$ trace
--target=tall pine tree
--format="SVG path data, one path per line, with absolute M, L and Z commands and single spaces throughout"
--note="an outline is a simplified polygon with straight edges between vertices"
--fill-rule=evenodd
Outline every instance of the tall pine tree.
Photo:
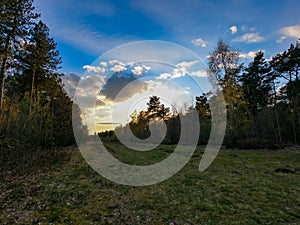
M 5 81 L 6 74 L 9 68 L 9 63 L 13 57 L 15 53 L 19 47 L 24 41 L 28 35 L 29 27 L 33 25 L 34 20 L 40 16 L 34 12 L 33 0 L 10 0 L 8 1 L 4 1 L 0 6 L 0 61 L 0 83 L 1 87 L 0 94 L 0 116 L 3 108 L 4 101 Z

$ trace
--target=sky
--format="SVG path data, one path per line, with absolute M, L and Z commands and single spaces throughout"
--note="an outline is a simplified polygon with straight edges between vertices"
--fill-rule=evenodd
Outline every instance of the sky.
M 267 0 L 263 1 L 251 0 L 160 0 L 117 0 L 113 1 L 103 0 L 35 0 L 36 10 L 42 14 L 42 20 L 49 26 L 51 36 L 54 37 L 63 60 L 61 72 L 68 74 L 68 84 L 73 87 L 72 91 L 78 94 L 86 92 L 81 90 L 74 90 L 80 78 L 86 83 L 81 88 L 90 88 L 91 80 L 96 90 L 103 88 L 102 96 L 94 97 L 99 104 L 94 108 L 99 122 L 103 124 L 111 122 L 111 112 L 114 111 L 118 117 L 125 109 L 140 109 L 139 105 L 145 104 L 148 94 L 161 93 L 161 98 L 168 106 L 175 102 L 179 105 L 186 104 L 187 100 L 179 101 L 186 93 L 191 98 L 200 93 L 189 80 L 195 77 L 202 79 L 207 56 L 213 51 L 219 38 L 225 41 L 231 46 L 241 52 L 241 60 L 248 62 L 252 59 L 257 51 L 262 50 L 267 58 L 285 50 L 300 37 L 300 5 L 298 0 Z M 161 51 L 161 56 L 153 54 L 151 60 L 157 62 L 134 63 L 134 54 L 140 55 L 137 59 L 142 60 L 144 52 L 137 53 L 139 49 L 148 49 L 149 43 L 152 48 L 152 52 Z M 135 94 L 124 91 L 123 97 L 116 100 L 110 96 L 110 89 L 122 91 L 122 87 L 130 84 L 129 90 L 135 90 Z M 128 79 L 118 77 L 115 73 L 126 73 Z M 182 51 L 191 58 L 176 57 Z M 126 119 L 117 119 L 116 124 L 123 124 Z M 183 48 L 196 54 L 197 56 L 190 55 Z M 157 42 L 145 42 L 148 40 L 156 40 Z M 100 76 L 96 82 L 94 76 Z M 167 43 L 175 43 L 177 47 Z M 93 110 L 88 110 L 87 115 Z

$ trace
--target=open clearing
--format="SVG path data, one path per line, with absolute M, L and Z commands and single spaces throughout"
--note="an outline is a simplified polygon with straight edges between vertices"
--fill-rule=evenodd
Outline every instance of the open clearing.
M 118 185 L 102 177 L 92 170 L 83 159 L 78 149 L 74 147 L 70 147 L 65 150 L 70 154 L 70 160 L 55 164 L 48 168 L 27 172 L 2 171 L 0 187 L 0 224 L 128 224 L 296 224 L 300 224 L 300 151 L 242 150 L 221 150 L 213 164 L 204 172 L 199 172 L 198 167 L 203 151 L 203 147 L 198 147 L 190 162 L 178 173 L 170 179 L 157 185 L 142 187 L 133 187 Z M 124 162 L 139 165 L 147 165 L 159 161 L 168 156 L 174 147 L 165 145 L 160 146 L 155 150 L 146 153 L 130 151 L 118 143 L 111 143 L 106 145 L 115 156 Z

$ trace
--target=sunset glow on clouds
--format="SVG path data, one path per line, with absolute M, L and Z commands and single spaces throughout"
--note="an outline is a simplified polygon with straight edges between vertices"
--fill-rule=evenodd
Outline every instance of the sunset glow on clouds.
M 194 86 L 193 77 L 199 79 L 205 83 L 207 79 L 207 58 L 213 50 L 218 40 L 221 39 L 240 52 L 240 60 L 248 63 L 258 51 L 263 50 L 267 59 L 277 53 L 285 50 L 300 37 L 300 21 L 298 0 L 276 1 L 265 1 L 251 0 L 239 1 L 231 0 L 227 1 L 193 0 L 183 3 L 179 0 L 169 1 L 160 1 L 156 0 L 148 1 L 131 0 L 119 1 L 96 0 L 78 1 L 61 1 L 55 0 L 49 1 L 35 0 L 36 10 L 42 14 L 42 18 L 50 28 L 50 32 L 58 43 L 58 48 L 63 59 L 61 72 L 67 75 L 63 80 L 65 88 L 71 97 L 75 94 L 79 80 L 88 90 L 78 90 L 77 94 L 86 99 L 87 105 L 96 104 L 88 91 L 99 92 L 100 88 L 104 86 L 102 94 L 97 101 L 97 109 L 101 110 L 97 116 L 103 123 L 107 122 L 112 105 L 124 112 L 126 104 L 134 104 L 130 102 L 124 103 L 137 96 L 143 98 L 151 94 L 152 90 L 163 89 L 168 93 L 178 97 L 187 90 L 191 98 L 203 93 Z M 127 96 L 120 96 L 120 101 L 116 102 L 112 99 L 129 82 L 135 82 L 135 86 L 125 92 Z M 120 46 L 129 45 L 127 50 L 121 51 L 116 55 L 94 62 L 100 57 L 114 50 Z M 138 44 L 140 42 L 145 40 L 162 40 L 161 44 L 156 47 Z M 186 49 L 179 53 L 169 46 L 164 45 L 163 41 L 170 42 L 181 46 Z M 187 55 L 190 50 L 201 59 L 201 63 L 195 63 L 193 57 L 180 57 Z M 165 82 L 176 82 L 179 88 L 169 89 Z M 137 48 L 129 49 L 132 42 L 137 42 Z M 118 74 L 126 78 L 117 78 Z M 150 61 L 155 58 L 156 62 Z M 100 78 L 95 80 L 94 76 Z
M 194 104 L 194 97 L 210 90 L 208 79 L 205 70 L 205 65 L 201 59 L 188 49 L 167 42 L 153 41 L 145 41 L 122 46 L 96 60 L 90 65 L 84 65 L 83 67 L 86 71 L 83 76 L 77 76 L 73 74 L 64 77 L 65 88 L 69 95 L 73 97 L 74 102 L 80 106 L 84 123 L 88 126 L 89 132 L 92 133 L 107 129 L 111 129 L 116 126 L 125 125 L 128 121 L 130 115 L 135 111 L 146 110 L 148 101 L 150 96 L 155 95 L 161 98 L 161 102 L 172 110 L 174 109 L 178 112 L 183 112 Z M 173 57 L 164 58 L 169 52 Z M 148 49 L 138 53 L 139 49 Z M 183 58 L 190 60 L 182 61 Z M 144 57 L 148 59 L 143 61 Z
M 101 62 L 99 66 L 84 66 L 88 74 L 94 74 L 91 76 L 87 75 L 79 81 L 81 84 L 79 88 L 76 83 L 71 82 L 75 78 L 70 76 L 70 86 L 76 89 L 77 98 L 79 98 L 84 102 L 80 104 L 85 108 L 84 119 L 91 133 L 95 132 L 95 129 L 100 130 L 111 129 L 117 126 L 126 124 L 130 115 L 135 111 L 146 110 L 147 102 L 150 96 L 155 95 L 159 96 L 166 107 L 174 108 L 178 111 L 183 111 L 188 107 L 193 105 L 193 95 L 196 93 L 191 93 L 189 86 L 181 86 L 176 80 L 185 76 L 197 76 L 206 77 L 205 71 L 194 71 L 190 69 L 199 62 L 195 61 L 184 61 L 175 65 L 175 68 L 169 68 L 173 72 L 152 73 L 151 66 L 145 65 L 141 63 L 125 63 L 118 60 L 112 60 L 106 63 Z M 103 71 L 113 71 L 111 75 L 107 76 Z M 95 94 L 98 90 L 100 94 Z M 98 74 L 93 73 L 98 71 Z M 68 83 L 66 79 L 64 82 Z

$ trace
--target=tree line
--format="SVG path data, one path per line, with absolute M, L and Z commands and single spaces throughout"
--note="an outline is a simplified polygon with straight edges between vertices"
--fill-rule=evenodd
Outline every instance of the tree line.
M 0 3 L 0 139 L 11 140 L 4 147 L 15 143 L 32 148 L 56 146 L 65 146 L 75 143 L 72 126 L 72 107 L 76 107 L 63 89 L 61 80 L 62 74 L 58 72 L 62 61 L 55 41 L 50 35 L 49 29 L 45 23 L 40 20 L 40 14 L 36 13 L 33 4 L 33 0 L 11 0 Z M 194 107 L 198 112 L 201 129 L 199 140 L 199 144 L 205 144 L 209 138 L 211 126 L 210 102 L 221 93 L 225 98 L 227 113 L 227 128 L 224 144 L 228 146 L 251 147 L 273 147 L 292 144 L 299 144 L 300 128 L 300 83 L 299 79 L 300 57 L 300 41 L 291 45 L 286 51 L 277 54 L 269 60 L 265 59 L 264 52 L 260 51 L 247 66 L 240 61 L 240 53 L 225 42 L 220 40 L 208 59 L 208 76 L 213 77 L 212 82 L 216 81 L 219 88 L 216 92 L 203 93 L 196 97 Z M 152 120 L 164 121 L 168 128 L 164 143 L 172 144 L 177 143 L 180 136 L 180 116 L 186 116 L 192 108 L 180 113 L 173 112 L 161 103 L 158 96 L 153 96 L 149 99 L 147 111 L 135 112 L 131 117 L 131 122 L 127 125 L 137 137 L 146 138 L 150 135 L 149 125 Z M 109 140 L 114 138 L 114 132 L 104 132 L 99 135 Z M 77 106 L 77 126 L 81 126 L 80 111 Z
M 287 50 L 274 56 L 268 61 L 264 56 L 264 51 L 257 52 L 253 60 L 246 66 L 241 62 L 240 53 L 225 42 L 220 40 L 208 59 L 208 68 L 207 72 L 208 76 L 212 82 L 216 82 L 217 91 L 213 92 L 203 93 L 195 98 L 195 104 L 190 108 L 185 110 L 184 115 L 180 115 L 161 104 L 158 96 L 150 96 L 147 111 L 135 112 L 131 115 L 131 122 L 124 127 L 115 128 L 121 130 L 130 128 L 135 136 L 145 139 L 150 135 L 149 125 L 155 117 L 157 121 L 165 122 L 167 129 L 167 133 L 163 143 L 168 144 L 174 144 L 178 143 L 180 135 L 180 116 L 187 116 L 192 109 L 196 108 L 199 116 L 200 128 L 199 144 L 206 144 L 209 138 L 211 129 L 211 117 L 210 102 L 219 95 L 222 94 L 225 100 L 227 119 L 227 128 L 224 143 L 227 147 L 258 148 L 268 147 L 273 148 L 281 147 L 287 145 L 295 145 L 299 144 L 300 136 L 300 82 L 299 78 L 300 64 L 300 40 L 295 44 L 291 44 Z M 117 140 L 113 132 L 103 132 L 98 135 L 105 140 Z
M 37 148 L 47 148 L 52 147 L 67 146 L 75 143 L 72 126 L 72 107 L 73 103 L 63 89 L 61 78 L 64 75 L 58 72 L 62 60 L 57 49 L 57 43 L 50 36 L 49 29 L 45 23 L 40 20 L 40 14 L 36 13 L 33 4 L 33 0 L 10 0 L 1 2 L 0 7 L 0 83 L 1 87 L 0 96 L 0 138 L 1 156 L 5 155 L 9 150 L 13 149 L 26 152 L 36 151 Z M 78 126 L 81 126 L 80 119 L 80 112 L 78 107 Z

